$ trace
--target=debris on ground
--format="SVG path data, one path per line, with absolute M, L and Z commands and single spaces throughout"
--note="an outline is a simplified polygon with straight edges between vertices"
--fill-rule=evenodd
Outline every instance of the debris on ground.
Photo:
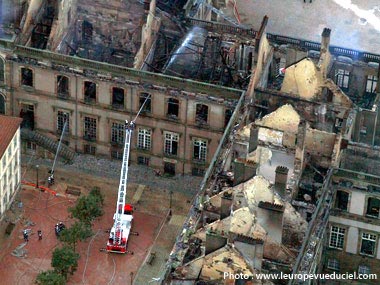
M 26 246 L 27 242 L 25 242 L 21 244 L 15 249 L 11 252 L 11 255 L 16 257 L 23 258 L 27 257 L 27 251 L 26 249 L 22 249 Z

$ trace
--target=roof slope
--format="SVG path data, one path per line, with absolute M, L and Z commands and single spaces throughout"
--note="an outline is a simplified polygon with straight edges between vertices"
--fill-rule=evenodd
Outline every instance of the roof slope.
M 22 119 L 20 118 L 13 117 L 0 115 L 0 158 L 2 158 L 5 151 L 12 140 L 22 121 Z
M 283 105 L 273 112 L 265 116 L 261 119 L 256 121 L 257 125 L 277 130 L 285 132 L 298 133 L 298 126 L 301 118 L 297 112 L 293 107 L 293 106 L 289 104 Z

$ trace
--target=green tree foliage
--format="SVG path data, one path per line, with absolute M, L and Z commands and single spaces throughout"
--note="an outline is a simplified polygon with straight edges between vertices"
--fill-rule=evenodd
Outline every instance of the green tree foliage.
M 91 225 L 92 220 L 99 216 L 103 215 L 103 211 L 102 207 L 101 202 L 98 196 L 90 195 L 86 196 L 83 196 L 77 200 L 77 202 L 75 206 L 71 208 L 69 208 L 69 210 L 73 217 L 77 218 L 80 221 L 87 225 Z
M 73 250 L 70 246 L 65 246 L 61 248 L 56 248 L 53 252 L 51 265 L 55 270 L 56 272 L 60 274 L 67 280 L 67 278 L 68 274 L 72 274 L 77 270 L 78 262 L 80 255 Z
M 67 243 L 75 252 L 76 248 L 76 245 L 78 241 L 82 241 L 91 236 L 92 234 L 91 228 L 87 225 L 82 222 L 78 221 L 76 221 L 71 227 L 67 228 L 60 233 L 59 238 L 61 241 Z
M 100 203 L 103 207 L 104 203 L 104 196 L 101 192 L 100 188 L 95 186 L 96 187 L 93 187 L 89 194 L 90 195 L 96 197 L 97 197 L 97 200 L 98 198 Z
M 66 284 L 66 281 L 64 277 L 55 271 L 53 270 L 50 270 L 39 273 L 37 276 L 35 283 L 39 285 L 62 285 Z

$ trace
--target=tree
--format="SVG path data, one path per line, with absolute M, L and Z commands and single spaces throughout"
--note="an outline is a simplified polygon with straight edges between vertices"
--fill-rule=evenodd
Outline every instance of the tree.
M 35 283 L 39 285 L 65 285 L 66 283 L 64 276 L 60 275 L 60 274 L 53 270 L 50 270 L 39 273 L 37 276 Z
M 76 205 L 68 210 L 71 212 L 72 216 L 76 218 L 82 222 L 87 225 L 91 225 L 92 220 L 99 216 L 103 215 L 103 211 L 101 205 L 100 199 L 96 196 L 92 195 L 87 195 L 89 196 L 84 196 L 78 199 Z
M 96 197 L 99 201 L 102 207 L 104 204 L 104 196 L 101 192 L 100 188 L 96 186 L 94 187 L 93 187 L 89 194 L 90 195 Z
M 82 222 L 78 221 L 76 221 L 71 227 L 67 228 L 60 233 L 59 238 L 61 241 L 67 243 L 75 252 L 76 248 L 76 245 L 78 241 L 82 241 L 91 236 L 92 234 L 91 228 L 87 225 Z
M 67 280 L 67 276 L 69 273 L 72 274 L 76 271 L 78 265 L 78 261 L 80 257 L 80 255 L 73 250 L 70 246 L 64 246 L 61 248 L 57 248 L 53 251 L 52 260 L 51 264 L 55 271 L 60 274 Z

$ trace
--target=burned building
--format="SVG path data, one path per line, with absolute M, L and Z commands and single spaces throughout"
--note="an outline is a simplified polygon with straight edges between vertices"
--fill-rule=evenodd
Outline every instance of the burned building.
M 76 152 L 121 159 L 124 135 L 123 126 L 125 119 L 132 120 L 147 97 L 148 99 L 137 123 L 131 158 L 135 162 L 152 166 L 170 175 L 181 173 L 204 174 L 226 126 L 238 102 L 244 93 L 243 88 L 230 88 L 202 82 L 149 72 L 151 63 L 158 56 L 154 52 L 158 37 L 170 29 L 176 35 L 176 22 L 170 20 L 168 13 L 155 7 L 155 0 L 142 4 L 138 1 L 112 3 L 106 9 L 101 1 L 93 3 L 64 1 L 60 6 L 55 2 L 26 1 L 24 17 L 20 21 L 14 20 L 14 25 L 19 25 L 21 32 L 14 41 L 1 40 L 1 74 L 0 112 L 8 115 L 12 114 L 23 117 L 24 150 L 47 155 L 54 152 L 65 121 L 69 123 L 64 137 L 65 145 L 63 155 L 69 161 Z
M 245 24 L 255 23 L 257 30 L 253 74 L 247 90 L 248 108 L 240 117 L 233 116 L 231 128 L 224 138 L 207 173 L 191 212 L 173 249 L 164 280 L 169 284 L 250 284 L 249 281 L 224 279 L 214 274 L 212 280 L 203 274 L 209 270 L 208 256 L 213 252 L 217 254 L 220 249 L 237 248 L 231 235 L 234 214 L 238 215 L 242 225 L 254 224 L 247 217 L 260 221 L 263 229 L 268 230 L 268 223 L 262 211 L 239 216 L 248 199 L 237 187 L 248 190 L 247 182 L 264 178 L 276 194 L 269 203 L 289 203 L 299 216 L 308 222 L 308 231 L 300 230 L 301 236 L 290 235 L 299 245 L 290 249 L 297 257 L 292 262 L 291 272 L 305 274 L 311 273 L 352 272 L 359 274 L 378 273 L 378 230 L 376 225 L 377 213 L 377 131 L 379 55 L 366 43 L 369 52 L 356 51 L 352 45 L 346 48 L 329 44 L 335 29 L 323 29 L 320 42 L 299 39 L 294 35 L 274 34 L 264 25 L 259 26 L 262 17 L 248 17 L 248 8 L 260 4 L 254 3 L 242 4 L 242 1 L 217 1 L 214 6 L 207 2 L 189 1 L 186 7 L 188 21 L 210 31 L 241 29 L 249 30 Z M 256 260 L 262 258 L 263 264 L 280 261 L 265 255 L 265 243 L 271 238 L 279 237 L 278 230 L 285 234 L 292 233 L 292 227 L 276 224 L 264 242 L 264 250 L 257 251 L 259 230 L 240 233 L 254 240 L 255 245 Z M 242 254 L 250 268 L 252 277 L 257 272 L 285 272 L 285 268 L 259 266 Z M 292 280 L 289 284 L 331 284 L 335 281 Z M 362 284 L 376 284 L 377 280 L 356 280 Z M 197 239 L 196 248 L 202 248 L 193 255 L 194 244 L 192 239 Z M 265 9 L 264 3 L 251 14 Z M 219 238 L 206 241 L 209 234 Z M 272 27 L 273 32 L 281 29 L 280 25 Z M 190 252 L 193 259 L 189 261 L 189 255 L 185 252 Z M 274 214 L 272 223 L 278 220 Z M 267 200 L 260 205 L 269 205 Z
M 281 26 L 270 10 L 257 15 L 270 1 L 263 1 L 252 11 L 253 2 L 246 3 L 246 9 L 241 9 L 241 1 L 140 1 L 104 2 L 31 0 L 18 2 L 2 1 L 2 5 L 13 5 L 16 12 L 6 18 L 1 13 L 0 48 L 0 113 L 22 117 L 23 149 L 48 156 L 56 150 L 56 143 L 67 121 L 62 156 L 70 161 L 76 152 L 121 159 L 123 149 L 124 121 L 133 119 L 142 105 L 147 100 L 137 122 L 131 156 L 131 161 L 157 168 L 170 175 L 182 173 L 204 176 L 204 180 L 187 219 L 174 247 L 161 281 L 175 284 L 235 284 L 224 278 L 220 272 L 248 274 L 250 278 L 244 284 L 255 283 L 254 274 L 258 272 L 280 272 L 307 273 L 347 270 L 375 273 L 378 267 L 378 230 L 377 164 L 379 139 L 378 114 L 378 83 L 380 57 L 367 43 L 363 52 L 334 41 L 342 31 L 330 24 L 316 27 L 317 31 L 290 29 L 286 18 Z M 172 14 L 177 4 L 184 6 L 180 13 Z M 310 9 L 299 17 L 315 16 Z M 352 205 L 353 198 L 361 203 Z

